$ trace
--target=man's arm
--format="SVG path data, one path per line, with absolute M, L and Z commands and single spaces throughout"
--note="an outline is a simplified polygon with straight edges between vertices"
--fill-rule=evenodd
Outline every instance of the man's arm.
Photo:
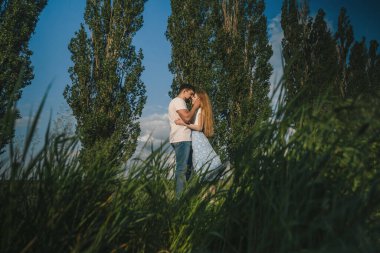
M 195 100 L 192 107 L 190 111 L 186 109 L 183 109 L 177 110 L 177 112 L 180 117 L 184 122 L 188 124 L 190 122 L 194 115 L 196 111 L 200 106 L 200 100 Z
M 198 131 L 202 131 L 203 129 L 203 117 L 202 112 L 200 116 L 199 114 L 200 117 L 198 119 L 198 123 L 197 125 L 193 124 L 188 124 L 187 127 L 193 130 Z
M 180 119 L 175 120 L 175 124 L 180 125 L 187 126 L 189 129 L 197 131 L 202 131 L 203 129 L 203 115 L 201 115 L 198 120 L 198 124 L 197 125 L 195 124 L 186 124 L 183 120 L 179 118 Z

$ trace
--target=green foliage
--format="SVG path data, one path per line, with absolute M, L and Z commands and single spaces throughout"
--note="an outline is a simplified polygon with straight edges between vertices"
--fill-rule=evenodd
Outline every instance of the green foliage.
M 353 28 L 346 13 L 346 9 L 342 8 L 338 20 L 338 27 L 334 37 L 330 32 L 324 19 L 325 13 L 321 8 L 314 19 L 309 16 L 308 0 L 301 4 L 296 0 L 283 0 L 281 25 L 284 31 L 284 38 L 282 42 L 285 66 L 284 77 L 284 86 L 286 93 L 286 101 L 294 103 L 300 106 L 308 106 L 318 102 L 321 96 L 327 97 L 332 103 L 346 99 L 354 98 L 362 94 L 370 96 L 376 92 L 380 80 L 377 74 L 379 54 L 377 53 L 378 45 L 377 41 L 370 41 L 370 50 L 368 50 L 364 37 L 360 42 L 354 42 Z
M 209 91 L 213 89 L 214 83 L 213 61 L 215 57 L 215 53 L 212 49 L 215 38 L 215 21 L 213 16 L 212 3 L 209 1 L 201 1 L 187 0 L 183 1 L 173 0 L 171 4 L 172 13 L 169 17 L 167 30 L 166 34 L 167 38 L 172 44 L 172 60 L 169 66 L 169 70 L 175 75 L 168 95 L 172 98 L 177 97 L 179 87 L 185 83 L 189 83 L 204 88 Z
M 23 150 L 14 149 L 12 142 L 8 157 L 1 157 L 3 165 L 0 172 L 0 220 L 0 252 L 156 252 L 169 249 L 176 253 L 193 246 L 186 238 L 194 227 L 185 224 L 197 225 L 203 223 L 204 229 L 217 220 L 214 214 L 218 209 L 207 210 L 208 215 L 202 218 L 203 214 L 209 206 L 207 200 L 203 201 L 199 196 L 204 194 L 204 185 L 194 177 L 193 188 L 185 193 L 183 199 L 177 200 L 173 190 L 174 186 L 171 172 L 175 168 L 171 158 L 172 154 L 166 151 L 171 146 L 165 145 L 154 151 L 149 157 L 130 166 L 126 172 L 124 167 L 116 168 L 111 160 L 108 164 L 92 163 L 90 170 L 79 163 L 78 139 L 60 134 L 51 135 L 47 129 L 45 142 L 40 151 L 30 156 L 30 144 L 42 109 L 43 103 L 30 127 Z M 198 232 L 191 237 L 201 237 Z
M 349 73 L 347 85 L 347 96 L 351 98 L 355 97 L 356 95 L 361 93 L 363 89 L 366 93 L 370 92 L 369 87 L 369 81 L 366 70 L 367 68 L 368 54 L 365 39 L 364 37 L 360 42 L 355 42 L 351 49 L 349 60 L 349 64 L 348 69 Z
M 137 121 L 141 115 L 143 107 L 146 101 L 146 89 L 140 78 L 144 69 L 142 65 L 143 55 L 141 49 L 137 54 L 132 43 L 133 36 L 141 28 L 143 21 L 142 14 L 144 7 L 145 0 L 133 1 L 114 1 L 107 0 L 103 1 L 87 1 L 85 13 L 85 20 L 87 28 L 82 24 L 79 30 L 69 44 L 69 49 L 72 54 L 72 59 L 74 66 L 69 69 L 72 84 L 65 89 L 64 96 L 70 106 L 77 121 L 77 130 L 82 146 L 81 156 L 84 163 L 92 163 L 95 157 L 97 161 L 108 161 L 113 160 L 116 165 L 129 158 L 133 153 L 137 144 L 137 138 L 140 133 L 140 127 Z
M 307 1 L 304 1 L 303 5 L 299 5 L 297 0 L 283 1 L 281 25 L 284 31 L 284 38 L 282 42 L 285 68 L 284 84 L 287 96 L 286 101 L 292 101 L 300 106 L 313 104 L 321 96 L 327 95 L 330 99 L 336 97 L 340 97 L 340 91 L 336 84 L 338 72 L 338 58 L 336 50 L 336 44 L 330 32 L 324 19 L 325 13 L 321 8 L 313 20 L 309 15 L 309 9 Z
M 29 41 L 37 23 L 39 15 L 45 6 L 47 2 L 46 0 L 29 0 L 25 1 L 19 0 L 0 0 L 0 90 L 0 152 L 10 140 L 14 133 L 14 129 L 5 123 L 9 121 L 6 115 L 13 114 L 10 110 L 15 102 L 21 98 L 23 88 L 31 83 L 33 77 L 33 70 L 30 59 L 32 53 L 28 46 Z M 14 114 L 19 117 L 17 109 Z
M 350 49 L 354 40 L 353 28 L 350 22 L 349 18 L 346 14 L 346 9 L 342 8 L 339 15 L 338 20 L 338 26 L 337 30 L 335 34 L 335 38 L 338 50 L 338 64 L 339 68 L 338 77 L 338 89 L 339 87 L 341 97 L 345 97 L 346 94 L 347 80 L 348 75 L 347 70 L 347 61 Z
M 190 83 L 207 91 L 212 101 L 215 119 L 215 133 L 214 144 L 223 157 L 232 157 L 237 146 L 247 135 L 252 126 L 268 118 L 270 114 L 269 87 L 269 79 L 272 69 L 269 63 L 272 51 L 268 43 L 267 32 L 267 22 L 264 14 L 265 6 L 264 1 L 205 1 L 201 2 L 192 0 L 183 1 L 171 0 L 172 12 L 168 24 L 167 37 L 172 45 L 172 61 L 169 66 L 170 71 L 175 74 L 169 96 L 176 97 L 179 86 L 183 83 Z
M 379 76 L 380 64 L 379 62 L 380 56 L 377 52 L 378 46 L 378 42 L 374 40 L 370 42 L 370 46 L 368 50 L 365 39 L 364 37 L 360 42 L 355 42 L 352 47 L 350 52 L 349 63 L 347 69 L 348 74 L 347 78 L 346 95 L 347 98 L 355 98 L 360 95 L 365 95 L 370 97 L 379 92 L 380 74 Z
M 267 34 L 267 22 L 264 14 L 265 6 L 264 1 L 247 1 L 231 3 L 223 0 L 219 13 L 222 25 L 218 29 L 218 42 L 217 48 L 219 59 L 218 77 L 217 81 L 220 87 L 217 91 L 215 99 L 216 125 L 217 141 L 221 147 L 227 148 L 227 154 L 232 160 L 237 148 L 240 144 L 251 132 L 255 125 L 268 118 L 271 114 L 270 103 L 268 95 L 269 91 L 269 80 L 272 70 L 269 60 L 272 55 L 272 49 L 268 43 Z
M 338 97 L 340 92 L 338 91 L 335 83 L 338 72 L 336 45 L 328 28 L 325 19 L 325 12 L 321 9 L 319 9 L 317 14 L 311 27 L 308 42 L 311 48 L 311 53 L 308 60 L 308 65 L 310 69 L 305 80 L 308 84 L 308 97 L 311 98 L 320 96 L 324 94 L 331 94 L 330 97 Z
M 222 218 L 214 228 L 216 232 L 205 237 L 208 252 L 376 252 L 380 249 L 379 232 L 379 207 L 380 145 L 379 131 L 380 127 L 378 98 L 371 99 L 371 104 L 365 99 L 347 102 L 338 105 L 331 111 L 326 114 L 324 102 L 320 103 L 318 107 L 299 108 L 286 106 L 285 110 L 293 110 L 293 114 L 282 111 L 277 117 L 283 120 L 263 125 L 241 145 L 239 160 L 235 161 L 234 180 L 222 208 Z M 292 115 L 297 119 L 301 118 L 298 113 L 305 116 L 293 134 L 289 135 L 289 127 L 296 120 L 285 115 Z
M 304 12 L 299 12 L 297 2 L 296 0 L 284 0 L 283 3 L 281 17 L 281 25 L 284 32 L 284 38 L 282 41 L 282 48 L 285 65 L 285 80 L 284 84 L 287 96 L 287 101 L 288 101 L 295 97 L 299 92 L 302 86 L 301 82 L 303 75 L 304 66 L 306 66 L 305 62 L 301 55 L 304 55 L 304 45 L 306 29 L 311 29 L 306 25 L 308 12 L 308 5 L 304 5 Z M 301 17 L 299 13 L 303 14 Z
M 370 96 L 378 91 L 378 86 L 380 82 L 380 77 L 378 73 L 380 69 L 378 49 L 378 42 L 374 40 L 370 41 L 368 50 L 364 37 L 360 42 L 354 42 L 353 33 L 353 29 L 350 23 L 349 17 L 346 14 L 346 10 L 342 7 L 338 21 L 338 29 L 335 35 L 335 37 L 338 48 L 340 76 L 338 78 L 340 81 L 340 87 L 343 98 L 354 98 L 360 94 L 364 94 Z
M 378 41 L 372 40 L 370 43 L 369 52 L 368 50 L 369 61 L 367 71 L 369 79 L 369 91 L 376 90 L 380 90 L 379 88 L 380 84 L 380 54 L 377 52 L 379 45 Z
M 232 128 L 248 132 L 235 149 L 231 171 L 212 182 L 205 181 L 204 175 L 195 175 L 180 199 L 175 198 L 172 174 L 174 167 L 170 146 L 164 144 L 147 158 L 129 166 L 126 172 L 110 155 L 115 139 L 107 137 L 90 143 L 100 151 L 93 153 L 91 163 L 82 163 L 84 158 L 78 144 L 91 129 L 78 131 L 79 139 L 57 133 L 53 135 L 47 130 L 43 147 L 36 153 L 31 152 L 31 144 L 45 98 L 30 126 L 22 149 L 15 147 L 11 138 L 8 152 L 0 157 L 0 252 L 248 252 L 380 252 L 380 105 L 378 93 L 371 96 L 359 96 L 332 104 L 328 97 L 320 96 L 314 99 L 313 104 L 300 106 L 292 100 L 280 107 L 271 121 L 255 122 L 252 132 L 244 127 L 244 121 Z M 107 75 L 95 67 L 98 60 L 107 71 L 115 63 L 103 55 L 94 53 L 98 48 L 82 26 L 70 45 L 73 52 L 74 66 L 71 70 L 74 85 L 67 90 L 76 112 L 86 112 L 103 124 L 107 124 L 107 117 L 101 114 L 103 107 L 92 106 L 111 102 L 103 97 L 84 96 L 75 101 L 73 94 L 86 94 L 95 90 L 95 95 L 106 94 L 104 84 L 107 79 L 95 79 L 96 75 Z M 375 78 L 378 65 L 377 44 L 373 41 L 368 52 L 370 62 L 365 66 L 370 78 Z M 242 41 L 234 30 L 240 26 L 232 26 L 231 30 L 218 30 L 231 44 L 231 50 L 236 50 L 237 58 L 242 57 L 234 47 Z M 9 107 L 6 125 L 13 126 L 16 120 L 14 107 Z M 316 34 L 325 34 L 320 12 L 320 33 L 315 29 Z M 210 185 L 217 185 L 216 195 L 208 192 Z M 111 5 L 104 4 L 100 13 L 106 14 Z M 122 80 L 110 70 L 106 77 Z M 242 99 L 241 107 L 251 108 L 251 104 Z M 221 68 L 223 61 L 217 59 L 216 66 Z M 88 8 L 87 13 L 96 13 L 93 8 Z M 314 48 L 326 49 L 316 43 Z M 228 67 L 231 74 L 236 67 Z M 91 119 L 83 113 L 83 119 Z M 89 122 L 77 120 L 84 125 Z M 260 64 L 268 65 L 264 59 Z M 307 82 L 315 82 L 310 77 Z
M 77 139 L 58 134 L 53 136 L 47 132 L 43 148 L 30 156 L 30 144 L 42 109 L 41 105 L 26 137 L 24 148 L 18 152 L 11 143 L 8 157 L 1 157 L 3 165 L 0 172 L 0 252 L 7 252 L 229 252 L 378 252 L 380 248 L 380 198 L 379 180 L 380 176 L 380 122 L 379 99 L 375 98 L 368 103 L 368 97 L 338 103 L 332 111 L 324 112 L 324 100 L 318 106 L 300 109 L 289 105 L 280 109 L 274 120 L 256 127 L 254 132 L 242 143 L 230 174 L 211 182 L 204 182 L 204 175 L 193 177 L 181 199 L 175 198 L 172 174 L 174 165 L 168 145 L 163 145 L 147 158 L 129 166 L 126 172 L 123 167 L 114 167 L 112 160 L 109 165 L 93 163 L 91 169 L 86 168 L 80 163 Z M 288 132 L 289 127 L 295 120 L 288 115 L 302 120 L 291 136 Z M 208 191 L 211 184 L 217 185 L 216 194 L 212 195 Z M 284 112 L 293 109 L 293 114 Z

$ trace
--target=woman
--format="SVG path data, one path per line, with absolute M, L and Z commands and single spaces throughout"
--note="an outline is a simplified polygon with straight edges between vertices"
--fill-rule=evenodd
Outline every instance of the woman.
M 220 158 L 216 153 L 207 139 L 214 134 L 213 125 L 213 117 L 212 108 L 209 97 L 205 91 L 199 91 L 195 93 L 193 100 L 194 99 L 200 99 L 200 107 L 197 111 L 194 119 L 192 124 L 186 124 L 180 119 L 178 119 L 174 122 L 177 124 L 186 126 L 192 130 L 192 148 L 193 152 L 192 155 L 194 170 L 199 173 L 203 173 L 207 172 L 206 179 L 213 180 L 221 168 L 222 164 Z

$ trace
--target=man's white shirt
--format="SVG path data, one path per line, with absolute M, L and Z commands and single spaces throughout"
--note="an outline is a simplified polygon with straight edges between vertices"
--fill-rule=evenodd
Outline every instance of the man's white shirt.
M 169 139 L 170 143 L 180 142 L 185 141 L 191 141 L 191 130 L 185 126 L 175 124 L 175 120 L 179 119 L 180 117 L 177 111 L 183 109 L 187 109 L 186 103 L 184 99 L 177 97 L 176 97 L 169 103 L 168 112 L 169 121 L 171 130 L 170 129 L 170 134 Z

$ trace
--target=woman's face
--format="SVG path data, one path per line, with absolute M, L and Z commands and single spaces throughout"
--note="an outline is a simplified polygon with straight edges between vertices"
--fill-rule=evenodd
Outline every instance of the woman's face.
M 201 106 L 202 108 L 202 103 L 201 99 L 197 94 L 196 92 L 192 98 L 193 101 L 198 99 L 199 100 L 201 101 Z
M 199 96 L 198 96 L 196 92 L 192 97 L 192 101 L 194 101 L 198 99 L 200 100 Z

